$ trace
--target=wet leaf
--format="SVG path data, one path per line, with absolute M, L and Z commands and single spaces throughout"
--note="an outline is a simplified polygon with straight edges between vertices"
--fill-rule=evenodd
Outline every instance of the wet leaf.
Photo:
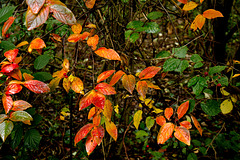
M 202 136 L 202 134 L 203 130 L 202 130 L 201 126 L 197 120 L 192 114 L 191 117 L 191 118 L 194 125 L 198 130 L 201 136 Z
M 148 89 L 148 86 L 146 81 L 138 81 L 137 84 L 136 88 L 138 93 L 139 93 L 139 95 L 145 99 L 146 98 L 146 94 Z
M 198 4 L 192 1 L 189 2 L 187 2 L 183 7 L 184 12 L 185 11 L 189 11 L 192 10 L 198 6 Z
M 116 72 L 113 76 L 110 82 L 108 83 L 112 86 L 115 85 L 119 80 L 125 73 L 121 70 L 120 70 Z
M 135 82 L 135 77 L 132 75 L 127 75 L 125 74 L 122 78 L 122 82 L 124 87 L 128 92 L 132 94 L 133 90 L 134 90 L 136 81 Z
M 4 122 L 0 123 L 0 135 L 3 141 L 4 143 L 6 139 L 9 135 L 10 135 L 12 131 L 14 126 L 12 122 L 10 121 L 5 120 Z
M 221 12 L 218 11 L 213 9 L 209 9 L 205 11 L 204 10 L 203 15 L 204 17 L 209 19 L 213 19 L 219 17 L 224 17 Z
M 2 97 L 2 101 L 4 109 L 6 114 L 12 109 L 13 101 L 11 96 L 9 95 L 5 95 L 5 93 Z
M 34 14 L 37 14 L 43 6 L 45 2 L 45 0 L 26 0 L 26 2 L 29 7 Z
M 105 71 L 100 74 L 97 79 L 97 83 L 98 83 L 106 79 L 110 76 L 116 71 L 114 70 L 107 70 L 109 71 Z
M 57 34 L 53 33 L 49 34 L 51 35 L 53 39 L 59 42 L 62 42 L 62 38 Z
M 139 75 L 139 78 L 142 79 L 148 79 L 153 77 L 162 69 L 160 67 L 150 66 L 152 67 L 148 67 L 142 71 Z
M 188 121 L 183 121 L 179 123 L 181 124 L 180 125 L 186 128 L 187 129 L 191 129 L 192 127 L 191 123 Z
M 164 116 L 157 116 L 156 121 L 157 124 L 161 126 L 163 126 L 166 122 L 166 118 L 165 120 Z
M 12 83 L 14 84 L 10 84 L 4 89 L 6 90 L 5 94 L 9 95 L 10 94 L 14 94 L 18 93 L 22 90 L 22 86 L 20 84 Z
M 171 108 L 166 108 L 164 112 L 165 117 L 169 120 L 170 120 L 170 119 L 173 114 L 173 109 Z
M 15 17 L 9 17 L 8 19 L 4 24 L 2 28 L 2 37 L 5 37 L 5 35 L 7 31 L 11 26 L 15 19 Z
M 140 122 L 142 118 L 142 110 L 138 110 L 134 115 L 133 120 L 134 125 L 136 128 L 137 129 L 138 129 Z
M 96 50 L 99 39 L 98 35 L 94 35 L 94 36 L 89 38 L 87 41 L 88 46 L 89 46 L 93 49 L 91 50 Z
M 50 90 L 50 89 L 47 84 L 44 83 L 40 81 L 36 80 L 27 80 L 29 81 L 25 81 L 23 84 L 23 85 L 33 92 L 35 93 L 39 93 L 37 94 L 42 93 L 49 92 Z
M 116 125 L 111 121 L 110 122 L 107 120 L 105 121 L 106 127 L 106 129 L 110 136 L 116 141 L 117 141 L 118 133 Z
M 157 137 L 157 143 L 160 144 L 164 144 L 172 135 L 173 131 L 175 127 L 176 126 L 172 123 L 168 122 L 169 123 L 166 123 L 161 127 Z
M 79 142 L 85 137 L 86 137 L 86 136 L 89 132 L 94 126 L 92 123 L 90 123 L 86 125 L 81 128 L 77 133 L 75 137 L 74 142 L 75 145 Z
M 95 91 L 96 90 L 101 93 L 105 95 L 109 95 L 116 94 L 116 92 L 114 88 L 115 87 L 113 87 L 106 83 L 100 83 L 95 87 Z
M 28 120 L 32 121 L 34 119 L 32 117 L 28 112 L 24 111 L 16 111 L 10 114 L 10 120 L 15 121 L 22 121 L 23 122 Z
M 233 108 L 233 105 L 231 99 L 227 99 L 225 100 L 221 103 L 220 108 L 223 114 L 227 114 L 231 112 Z
M 177 126 L 175 129 L 175 131 L 174 136 L 180 141 L 190 146 L 190 140 L 191 142 L 190 134 L 189 130 L 182 126 Z
M 117 60 L 121 61 L 121 59 L 119 55 L 116 51 L 112 49 L 108 49 L 104 47 L 99 48 L 98 50 L 94 51 L 98 56 L 111 60 Z
M 27 102 L 23 100 L 18 100 L 13 102 L 13 106 L 12 110 L 15 111 L 22 111 L 27 109 L 33 106 Z
M 183 103 L 178 107 L 177 112 L 178 116 L 178 120 L 179 119 L 183 117 L 187 111 L 189 107 L 189 101 L 187 101 Z

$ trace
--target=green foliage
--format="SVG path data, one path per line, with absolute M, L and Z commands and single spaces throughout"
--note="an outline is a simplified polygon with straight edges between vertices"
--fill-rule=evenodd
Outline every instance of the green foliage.
M 29 129 L 31 130 L 27 130 L 24 136 L 24 146 L 25 146 L 30 149 L 37 149 L 39 145 L 41 138 L 40 133 L 35 129 Z
M 0 24 L 6 21 L 13 13 L 16 7 L 14 6 L 6 6 L 0 9 Z
M 48 63 L 51 57 L 49 55 L 45 54 L 40 56 L 39 56 L 35 59 L 34 64 L 34 68 L 38 70 L 44 68 Z

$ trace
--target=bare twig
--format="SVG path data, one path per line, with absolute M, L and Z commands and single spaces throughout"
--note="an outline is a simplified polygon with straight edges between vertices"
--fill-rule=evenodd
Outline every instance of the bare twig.
M 133 121 L 133 119 L 127 127 L 124 133 L 123 138 L 123 144 L 125 152 L 125 154 L 128 160 L 130 160 L 127 153 L 127 149 L 124 141 L 125 141 L 125 137 L 127 132 L 128 131 L 131 124 L 132 124 Z

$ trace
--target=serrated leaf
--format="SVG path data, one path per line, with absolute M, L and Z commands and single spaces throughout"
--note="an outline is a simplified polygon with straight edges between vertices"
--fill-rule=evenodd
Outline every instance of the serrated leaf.
M 140 72 L 139 77 L 141 79 L 149 79 L 154 77 L 161 69 L 160 67 L 159 67 L 152 66 L 148 67 L 142 71 Z
M 189 101 L 187 101 L 183 103 L 178 107 L 177 112 L 178 116 L 178 120 L 179 119 L 183 117 L 186 113 L 189 107 Z
M 207 101 L 206 103 L 202 102 L 200 104 L 202 109 L 207 115 L 211 116 L 215 116 L 219 113 L 221 112 L 220 107 L 220 103 L 218 101 L 214 100 L 207 100 Z
M 183 7 L 184 12 L 185 11 L 189 11 L 192 10 L 198 6 L 198 4 L 192 1 L 189 2 L 187 2 Z
M 175 126 L 173 123 L 169 122 L 167 123 L 166 123 L 161 127 L 157 137 L 157 143 L 159 144 L 163 144 L 171 137 L 174 130 Z
M 116 125 L 111 121 L 110 122 L 107 120 L 105 121 L 106 127 L 106 129 L 110 136 L 116 141 L 118 136 L 118 133 Z
M 163 50 L 164 51 L 160 51 L 156 56 L 156 58 L 161 58 L 168 57 L 172 54 L 170 52 Z
M 115 71 L 116 70 L 107 70 L 109 71 L 105 71 L 100 74 L 97 79 L 97 83 L 98 83 L 106 79 L 112 75 Z
M 116 92 L 114 88 L 115 87 L 113 87 L 106 83 L 100 83 L 95 87 L 95 91 L 96 90 L 105 95 L 109 95 L 116 94 Z
M 142 118 L 142 110 L 138 110 L 134 115 L 133 120 L 134 125 L 136 129 L 138 129 L 140 122 Z
M 172 53 L 173 53 L 175 57 L 181 58 L 185 58 L 188 50 L 187 46 L 183 46 L 185 47 L 175 48 L 172 49 Z
M 86 136 L 89 132 L 94 126 L 92 123 L 90 123 L 86 125 L 81 128 L 77 133 L 75 137 L 74 142 L 75 145 L 79 142 L 85 137 L 86 137 Z
M 4 143 L 6 139 L 9 135 L 10 135 L 12 131 L 14 126 L 12 122 L 10 121 L 5 120 L 4 122 L 0 123 L 0 135 L 3 141 Z
M 173 109 L 171 108 L 167 108 L 164 110 L 164 114 L 167 119 L 170 120 L 170 119 L 173 114 Z
M 135 82 L 135 77 L 132 75 L 127 75 L 125 74 L 122 78 L 122 82 L 124 87 L 128 92 L 132 94 L 133 90 L 134 90 L 136 81 Z
M 181 62 L 181 60 L 179 59 L 172 58 L 168 59 L 164 62 L 163 69 L 164 72 L 169 71 L 173 71 L 178 68 L 178 67 Z
M 156 119 L 156 123 L 161 126 L 163 126 L 166 122 L 166 118 L 165 120 L 164 116 L 158 116 Z
M 44 4 L 45 2 L 45 0 L 26 0 L 26 2 L 29 7 L 34 14 L 37 14 L 40 10 Z
M 16 7 L 14 6 L 4 6 L 6 7 L 2 7 L 0 10 L 0 23 L 4 22 L 11 16 L 12 16 L 13 13 Z
M 203 66 L 204 64 L 201 62 L 197 62 L 194 66 L 194 68 L 199 68 Z
M 184 127 L 180 126 L 177 126 L 175 129 L 175 131 L 174 136 L 180 141 L 190 146 L 190 140 L 191 142 L 190 134 L 189 130 Z
M 213 19 L 219 17 L 224 17 L 221 12 L 213 9 L 209 9 L 205 11 L 204 10 L 203 15 L 204 17 L 209 19 Z
M 116 72 L 113 76 L 110 82 L 109 81 L 109 85 L 113 86 L 113 85 L 117 83 L 121 77 L 125 74 L 122 70 L 120 70 Z
M 43 69 L 48 63 L 51 57 L 49 55 L 45 54 L 43 55 L 41 55 L 36 58 L 34 62 L 34 68 L 38 70 L 41 69 Z
M 36 80 L 43 81 L 43 82 L 48 81 L 54 78 L 52 76 L 50 73 L 46 72 L 37 72 L 33 74 L 34 79 Z
M 233 108 L 233 105 L 231 99 L 227 99 L 225 100 L 221 103 L 220 108 L 223 114 L 227 114 L 231 112 Z
M 197 54 L 193 54 L 190 59 L 191 59 L 191 61 L 195 62 L 195 63 L 203 61 L 203 59 Z
M 30 129 L 29 131 L 28 129 L 24 136 L 24 146 L 25 146 L 30 149 L 37 149 L 39 145 L 41 138 L 40 133 L 35 129 Z
M 137 39 L 141 36 L 140 35 L 139 33 L 132 33 L 129 37 L 129 39 L 131 43 L 135 43 L 137 41 L 135 40 L 139 40 Z
M 213 75 L 214 74 L 219 73 L 224 70 L 227 66 L 213 66 L 215 67 L 210 67 L 209 70 L 209 75 Z
M 152 12 L 150 12 L 147 16 L 147 18 L 151 19 L 149 20 L 154 20 L 159 18 L 163 16 L 163 13 L 162 12 L 154 11 Z
M 40 81 L 36 80 L 27 80 L 29 81 L 25 81 L 23 84 L 23 85 L 33 92 L 35 93 L 39 93 L 37 94 L 42 93 L 49 92 L 50 90 L 51 89 L 47 86 L 48 85 Z
M 152 116 L 148 116 L 146 119 L 145 124 L 146 122 L 146 126 L 148 129 L 149 130 L 152 128 L 155 122 L 154 118 Z
M 121 61 L 121 59 L 119 55 L 116 51 L 112 49 L 108 49 L 104 47 L 99 48 L 98 50 L 94 51 L 98 56 L 111 60 L 117 60 Z
M 189 62 L 186 60 L 181 60 L 181 63 L 180 61 L 179 66 L 173 71 L 179 72 L 183 72 L 188 66 L 189 68 Z
M 191 118 L 194 124 L 194 125 L 198 130 L 201 136 L 202 136 L 202 134 L 203 130 L 202 130 L 201 126 L 197 120 L 192 114 L 191 117 Z

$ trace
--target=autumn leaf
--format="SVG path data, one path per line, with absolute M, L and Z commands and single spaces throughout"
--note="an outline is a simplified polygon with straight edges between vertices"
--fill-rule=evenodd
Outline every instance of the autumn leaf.
M 16 47 L 17 48 L 19 48 L 25 45 L 30 44 L 26 41 L 22 41 L 24 42 L 20 42 Z
M 93 117 L 93 122 L 94 126 L 99 126 L 100 122 L 101 122 L 101 118 L 100 114 L 95 114 Z
M 22 111 L 27 109 L 33 106 L 27 102 L 23 100 L 17 100 L 19 101 L 14 101 L 13 104 L 12 110 L 15 111 Z
M 85 136 L 86 138 L 86 136 L 89 132 L 94 126 L 92 123 L 90 123 L 86 125 L 81 128 L 77 133 L 75 137 L 74 141 L 75 147 L 77 143 L 81 141 Z
M 112 49 L 108 49 L 104 47 L 99 48 L 98 50 L 94 51 L 98 56 L 111 60 L 117 60 L 121 61 L 121 59 L 119 55 L 116 51 Z
M 221 103 L 220 108 L 223 114 L 227 114 L 231 112 L 233 108 L 233 105 L 231 99 L 227 99 L 225 100 Z
M 140 122 L 142 118 L 142 110 L 138 110 L 134 115 L 133 120 L 134 125 L 136 128 L 137 129 L 138 129 Z
M 52 91 L 59 85 L 61 78 L 57 77 L 57 78 L 52 79 L 49 84 L 50 90 Z
M 136 81 L 135 82 L 135 77 L 132 75 L 127 75 L 125 74 L 122 79 L 122 82 L 124 87 L 128 92 L 132 94 L 133 90 L 134 90 Z
M 25 81 L 29 80 L 33 80 L 35 78 L 31 75 L 26 73 L 23 73 L 23 76 Z
M 156 85 L 155 85 L 151 82 L 150 81 L 146 81 L 149 88 L 157 89 L 160 90 L 160 87 Z
M 106 100 L 105 103 L 104 110 L 103 111 L 103 115 L 108 119 L 106 120 L 111 121 L 111 117 L 113 109 L 112 104 L 110 100 Z
M 147 93 L 148 86 L 146 81 L 138 81 L 136 87 L 137 91 L 141 97 L 142 96 L 145 100 L 146 97 L 146 93 Z
M 68 59 L 65 58 L 62 64 L 63 70 L 67 72 L 69 71 L 70 64 Z
M 28 52 L 31 53 L 33 49 L 37 49 L 38 50 L 43 48 L 47 46 L 46 45 L 44 41 L 40 38 L 34 38 L 36 39 L 32 40 L 28 49 Z
M 175 129 L 175 131 L 174 136 L 180 141 L 188 145 L 189 147 L 190 145 L 190 140 L 191 142 L 190 134 L 189 130 L 182 126 L 177 126 Z
M 18 80 L 22 80 L 22 74 L 20 70 L 21 69 L 14 69 L 13 71 L 9 73 L 9 77 L 10 76 Z
M 6 74 L 11 72 L 15 69 L 19 67 L 19 65 L 15 63 L 11 63 L 13 64 L 4 65 L 4 67 L 2 68 L 0 72 L 5 73 Z
M 55 43 L 54 39 L 55 40 L 59 42 L 62 42 L 62 38 L 57 34 L 53 33 L 49 34 L 51 35 L 53 39 L 52 39 Z
M 187 129 L 191 129 L 192 127 L 191 123 L 188 121 L 183 121 L 179 123 L 181 124 L 180 125 L 186 128 Z
M 148 79 L 153 77 L 162 69 L 160 67 L 150 66 L 152 67 L 148 67 L 142 71 L 139 75 L 139 78 L 142 79 Z
M 203 12 L 203 16 L 208 19 L 213 19 L 219 17 L 224 17 L 221 12 L 213 9 L 209 9 Z
M 64 78 L 63 81 L 63 87 L 68 94 L 69 92 L 69 91 L 71 87 L 71 83 L 69 79 L 68 78 Z
M 4 53 L 4 55 L 9 61 L 10 62 L 14 62 L 15 59 L 17 55 L 19 50 L 17 49 L 12 49 L 14 50 L 10 50 Z
M 7 31 L 11 26 L 15 19 L 15 17 L 9 17 L 8 19 L 4 24 L 2 28 L 2 37 L 5 37 L 5 35 Z
M 80 40 L 84 40 L 88 37 L 90 33 L 89 32 L 85 32 L 82 34 L 71 34 L 68 38 L 68 42 L 73 42 L 74 43 Z
M 192 1 L 189 2 L 187 2 L 183 7 L 184 12 L 185 11 L 189 11 L 192 10 L 198 6 L 198 4 Z
M 190 28 L 194 30 L 194 31 L 198 28 L 201 30 L 203 26 L 205 23 L 205 17 L 202 17 L 204 16 L 200 14 L 196 16 L 190 27 Z
M 178 107 L 177 112 L 178 116 L 178 120 L 179 119 L 183 117 L 187 111 L 189 107 L 189 101 L 187 101 L 183 103 Z
M 97 83 L 98 83 L 106 79 L 112 75 L 115 71 L 116 70 L 107 70 L 109 71 L 102 72 L 97 78 Z
M 97 107 L 98 107 L 102 109 L 104 109 L 105 101 L 105 96 L 101 93 L 93 90 L 92 104 L 93 104 Z
M 10 120 L 15 121 L 19 121 L 24 122 L 25 121 L 29 121 L 28 125 L 33 119 L 32 117 L 28 112 L 24 111 L 14 111 L 16 112 L 12 112 L 10 115 Z
M 96 90 L 101 93 L 105 95 L 109 95 L 116 94 L 116 92 L 114 88 L 115 87 L 113 87 L 106 83 L 100 83 L 95 87 L 95 91 Z
M 84 0 L 85 4 L 87 8 L 92 9 L 94 6 L 96 0 Z
M 72 80 L 71 88 L 75 93 L 79 93 L 84 94 L 83 90 L 84 88 L 83 83 L 81 79 L 77 77 L 74 77 L 73 82 Z
M 166 123 L 162 126 L 161 127 L 157 137 L 157 143 L 160 144 L 164 144 L 171 136 L 174 130 L 175 125 L 173 123 L 167 122 L 169 123 Z
M 4 109 L 6 114 L 12 109 L 13 101 L 11 96 L 9 95 L 4 94 L 2 97 L 2 101 Z
M 1 123 L 0 124 L 0 135 L 2 139 L 3 142 L 5 142 L 6 138 L 10 135 L 14 127 L 14 123 L 13 125 L 12 121 L 6 120 Z
M 164 116 L 157 116 L 156 121 L 157 124 L 161 126 L 163 126 L 166 122 L 166 118 L 165 120 Z
M 165 117 L 169 120 L 170 120 L 170 118 L 173 114 L 173 109 L 171 108 L 166 108 L 164 112 Z
M 202 136 L 202 134 L 203 130 L 202 130 L 201 126 L 197 120 L 192 114 L 191 117 L 191 118 L 195 127 L 197 128 L 201 136 Z
M 118 133 L 116 125 L 111 121 L 110 122 L 107 120 L 105 120 L 106 128 L 107 131 L 112 138 L 116 141 L 117 141 Z
M 39 93 L 37 94 L 42 93 L 49 92 L 50 90 L 51 89 L 47 86 L 48 85 L 40 81 L 36 80 L 27 80 L 29 81 L 25 81 L 23 84 L 23 85 L 33 92 L 35 93 Z
M 0 124 L 6 119 L 8 118 L 8 115 L 4 114 L 0 114 Z
M 26 2 L 29 7 L 34 14 L 37 14 L 40 10 L 44 4 L 45 2 L 45 0 L 26 0 Z
M 99 39 L 98 35 L 94 35 L 94 36 L 89 38 L 87 41 L 88 46 L 89 46 L 93 49 L 91 50 L 96 50 Z
M 93 90 L 89 92 L 82 97 L 79 104 L 79 111 L 89 106 L 90 105 L 91 105 L 93 98 L 93 94 L 96 92 Z
M 73 25 L 72 26 L 71 28 L 72 30 L 75 34 L 80 34 L 82 30 L 82 28 L 81 24 L 78 23 Z
M 19 93 L 22 89 L 22 86 L 20 84 L 14 83 L 12 84 L 10 84 L 5 88 L 6 92 L 5 93 L 6 95 Z
M 110 82 L 108 83 L 112 86 L 118 82 L 121 77 L 125 74 L 122 70 L 120 70 L 116 72 L 113 76 Z
M 180 2 L 184 4 L 187 4 L 188 0 L 177 0 Z

